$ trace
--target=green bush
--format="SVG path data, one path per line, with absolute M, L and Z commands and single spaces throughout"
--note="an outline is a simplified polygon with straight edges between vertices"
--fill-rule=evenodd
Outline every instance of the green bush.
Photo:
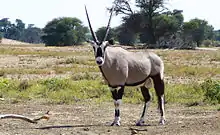
M 205 100 L 210 103 L 214 104 L 218 104 L 219 103 L 220 105 L 220 81 L 217 81 L 209 79 L 207 80 L 201 84 L 201 88 L 204 90 L 205 94 Z
M 50 91 L 59 91 L 59 90 L 68 88 L 70 85 L 70 81 L 67 79 L 52 78 L 48 79 L 42 80 L 41 79 L 40 84 L 45 86 L 47 90 L 48 89 Z
M 213 46 L 218 47 L 220 47 L 220 41 L 214 41 L 213 44 Z
M 210 47 L 213 46 L 213 41 L 211 40 L 204 40 L 202 44 L 206 47 Z

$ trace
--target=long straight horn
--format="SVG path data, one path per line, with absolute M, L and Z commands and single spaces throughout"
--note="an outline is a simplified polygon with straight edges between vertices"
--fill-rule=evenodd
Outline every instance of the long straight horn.
M 87 18 L 89 25 L 90 31 L 92 35 L 94 41 L 98 44 L 98 41 L 96 35 L 93 30 L 91 25 L 90 21 L 87 10 L 86 6 L 85 5 L 85 9 L 87 17 Z
M 103 41 L 106 41 L 107 37 L 109 33 L 110 28 L 110 24 L 112 16 L 114 10 L 114 6 L 111 10 L 111 12 L 110 16 L 106 30 L 106 33 L 104 38 Z

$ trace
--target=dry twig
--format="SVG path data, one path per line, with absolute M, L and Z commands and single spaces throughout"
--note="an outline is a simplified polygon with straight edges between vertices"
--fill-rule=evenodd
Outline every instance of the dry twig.
M 10 118 L 15 119 L 19 119 L 32 123 L 36 124 L 39 120 L 44 119 L 48 120 L 49 118 L 48 114 L 49 116 L 49 114 L 49 111 L 42 116 L 38 118 L 32 119 L 31 119 L 27 117 L 22 115 L 12 114 L 8 114 L 0 115 L 0 119 L 6 119 Z

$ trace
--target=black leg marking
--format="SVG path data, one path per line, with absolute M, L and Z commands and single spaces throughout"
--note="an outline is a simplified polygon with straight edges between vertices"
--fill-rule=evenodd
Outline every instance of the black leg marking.
M 119 117 L 120 115 L 120 111 L 116 109 L 115 110 L 115 117 Z
M 112 98 L 115 100 L 122 99 L 124 92 L 124 86 L 120 86 L 122 87 L 118 90 L 116 89 L 110 92 L 112 92 Z
M 149 107 L 150 100 L 151 98 L 148 88 L 147 88 L 144 86 L 142 86 L 141 89 L 142 94 L 144 98 L 145 102 L 142 114 L 140 119 L 137 123 L 136 125 L 139 126 L 141 126 L 144 122 L 145 115 L 148 107 Z
M 145 115 L 146 107 L 146 103 L 150 101 L 151 98 L 148 88 L 147 88 L 144 86 L 142 86 L 141 89 L 141 91 L 145 101 L 144 109 L 143 110 L 142 117 L 146 116 Z
M 164 101 L 165 103 L 164 98 L 164 88 L 165 90 L 164 82 L 161 78 L 160 75 L 157 75 L 152 77 L 154 83 L 154 87 L 158 98 L 158 104 L 160 111 L 161 116 L 162 124 L 164 124 L 164 118 L 165 120 L 164 116 L 165 118 L 164 114 L 165 116 L 164 112 L 165 114 L 164 109 Z
M 146 108 L 146 102 L 144 105 L 143 111 L 141 117 L 144 117 L 145 116 Z

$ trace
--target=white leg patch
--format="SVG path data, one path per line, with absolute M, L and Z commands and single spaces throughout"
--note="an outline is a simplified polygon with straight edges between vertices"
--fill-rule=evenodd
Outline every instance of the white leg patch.
M 162 125 L 166 124 L 165 123 L 165 116 L 161 116 L 159 123 Z
M 122 104 L 122 100 L 120 99 L 118 100 L 114 100 L 115 109 L 119 109 L 120 105 Z
M 165 113 L 164 104 L 164 94 L 161 98 L 162 108 L 163 113 Z
M 120 114 L 120 112 L 119 108 L 122 103 L 122 100 L 120 99 L 118 100 L 114 100 L 115 110 L 119 112 Z M 115 117 L 115 118 L 112 124 L 112 126 L 115 125 L 120 126 L 120 115 L 116 116 Z
M 144 86 L 149 89 L 152 88 L 152 80 L 150 78 L 146 80 Z
M 164 125 L 165 123 L 165 115 L 164 102 L 164 94 L 161 98 L 162 107 L 163 115 L 162 117 L 161 115 L 160 122 L 159 120 L 160 124 Z
M 120 117 L 115 117 L 114 122 L 113 121 L 114 125 L 116 125 L 120 126 Z
M 120 89 L 121 89 L 121 87 L 113 88 L 110 87 L 110 91 L 118 90 L 117 91 Z

